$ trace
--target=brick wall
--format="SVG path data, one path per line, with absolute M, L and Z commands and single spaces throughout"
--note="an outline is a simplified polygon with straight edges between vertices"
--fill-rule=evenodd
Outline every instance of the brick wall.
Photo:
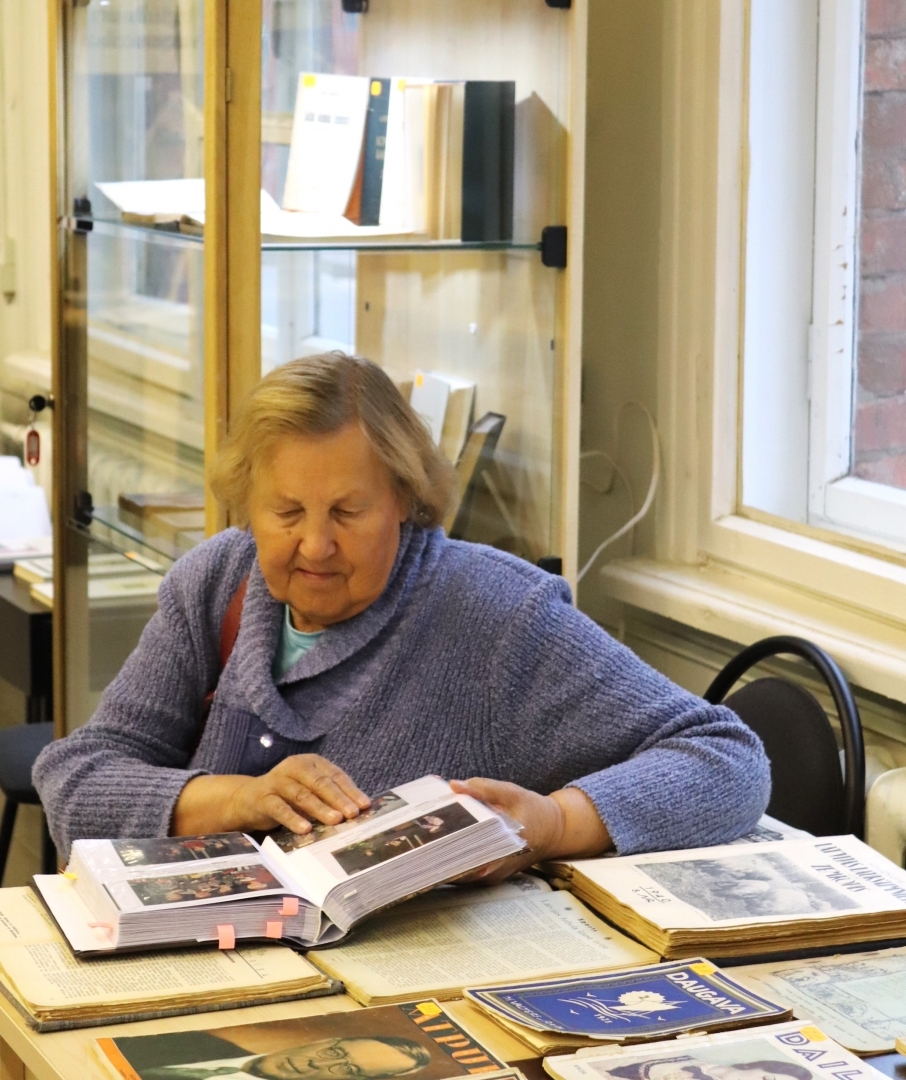
M 863 158 L 860 234 L 860 282 L 857 377 L 853 472 L 860 477 L 906 489 L 906 0 L 867 0 L 862 154 Z

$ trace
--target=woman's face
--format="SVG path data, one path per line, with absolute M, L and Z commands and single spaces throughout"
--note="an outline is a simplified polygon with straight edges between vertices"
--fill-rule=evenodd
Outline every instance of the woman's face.
M 270 455 L 253 469 L 248 521 L 258 549 L 259 564 L 272 597 L 289 605 L 295 628 L 311 633 L 359 614 L 379 597 L 387 582 L 399 548 L 400 526 L 408 517 L 387 469 L 379 459 L 358 424 L 350 424 L 333 434 L 312 437 L 286 436 L 276 443 Z

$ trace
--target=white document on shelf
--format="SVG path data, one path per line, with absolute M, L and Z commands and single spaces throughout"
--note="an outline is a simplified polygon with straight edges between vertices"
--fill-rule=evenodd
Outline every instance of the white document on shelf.
M 299 77 L 283 203 L 283 209 L 340 217 L 346 209 L 357 175 L 363 144 L 368 105 L 370 80 L 365 77 L 302 72 Z
M 96 182 L 96 187 L 123 213 L 150 217 L 179 219 L 183 216 L 194 217 L 199 214 L 203 215 L 205 208 L 205 182 L 203 178 L 107 182 Z

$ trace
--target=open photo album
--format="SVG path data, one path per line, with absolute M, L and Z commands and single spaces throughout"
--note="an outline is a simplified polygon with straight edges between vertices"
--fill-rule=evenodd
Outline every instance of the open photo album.
M 316 825 L 304 836 L 280 829 L 260 843 L 241 832 L 192 837 L 75 841 L 65 874 L 35 876 L 34 883 L 76 954 L 212 941 L 230 949 L 239 938 L 282 939 L 305 947 L 336 941 L 365 916 L 487 864 L 526 849 L 518 824 L 468 796 L 455 794 L 444 780 L 431 775 L 375 796 L 370 808 L 352 820 L 336 825 Z

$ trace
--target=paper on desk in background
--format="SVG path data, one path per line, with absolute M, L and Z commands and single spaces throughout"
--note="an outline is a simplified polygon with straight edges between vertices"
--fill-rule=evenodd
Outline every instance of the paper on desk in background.
M 782 839 L 808 838 L 813 835 L 806 831 L 798 829 L 764 813 L 752 831 L 732 842 L 733 846 L 751 843 L 764 843 Z
M 45 557 L 52 553 L 52 537 L 48 535 L 43 537 L 28 538 L 16 537 L 9 539 L 0 539 L 0 572 L 12 572 L 15 563 L 22 559 Z
M 311 964 L 290 949 L 279 945 L 244 947 L 231 952 L 199 948 L 87 961 L 77 959 L 31 888 L 0 888 L 0 990 L 13 1002 L 32 1027 L 45 1031 L 231 1007 L 298 998 L 317 990 L 328 992 L 332 987 Z M 60 887 L 70 887 L 61 876 Z
M 877 1080 L 882 1074 L 835 1043 L 813 1024 L 796 1022 L 666 1041 L 643 1045 L 580 1050 L 574 1055 L 545 1057 L 544 1068 L 556 1080 L 646 1080 L 652 1076 L 676 1078 L 736 1076 L 802 1078 L 836 1077 L 841 1080 Z
M 0 456 L 0 541 L 8 545 L 12 542 L 21 542 L 22 537 L 32 538 L 49 537 L 52 531 L 44 490 L 35 483 L 33 475 L 25 468 L 16 456 Z
M 906 1036 L 906 947 L 886 950 L 744 966 L 730 969 L 733 976 L 757 993 L 765 994 L 792 1007 L 796 1016 L 813 1020 L 820 1024 L 830 1037 L 856 1053 L 869 1054 L 893 1051 L 896 1036 Z

